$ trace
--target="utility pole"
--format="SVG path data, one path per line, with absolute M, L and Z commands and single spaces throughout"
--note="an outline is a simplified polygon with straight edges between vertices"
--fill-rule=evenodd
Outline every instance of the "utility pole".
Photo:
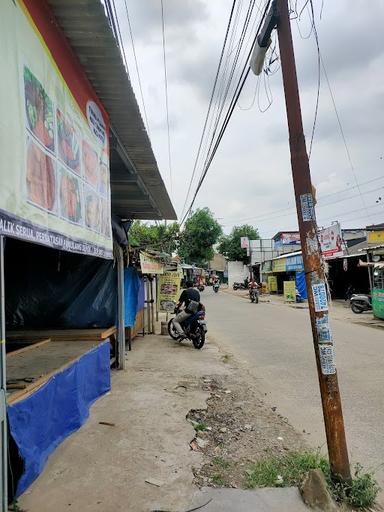
M 328 293 L 322 256 L 317 234 L 318 230 L 315 214 L 315 201 L 303 128 L 296 69 L 290 21 L 287 0 L 274 0 L 272 6 L 258 40 L 258 45 L 261 49 L 267 46 L 272 30 L 277 26 L 284 89 L 288 123 L 292 173 L 305 274 L 308 294 L 309 310 L 322 404 L 330 465 L 333 479 L 349 483 L 351 477 L 337 373 L 334 358 L 332 333 L 330 327 L 328 304 Z

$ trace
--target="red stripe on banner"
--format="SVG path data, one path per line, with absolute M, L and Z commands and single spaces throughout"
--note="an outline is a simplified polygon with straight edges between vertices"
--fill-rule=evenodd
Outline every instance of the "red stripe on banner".
M 91 99 L 97 103 L 103 115 L 106 125 L 110 124 L 106 110 L 95 92 L 86 75 L 82 66 L 57 22 L 55 17 L 51 9 L 45 0 L 21 0 L 24 4 L 32 19 L 37 29 L 40 33 L 64 79 L 73 96 L 77 102 L 82 112 L 86 115 L 86 107 L 87 101 Z

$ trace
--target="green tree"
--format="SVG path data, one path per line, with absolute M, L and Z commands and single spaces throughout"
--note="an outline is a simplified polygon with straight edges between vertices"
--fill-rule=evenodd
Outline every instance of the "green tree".
M 167 225 L 164 223 L 150 224 L 137 220 L 133 222 L 128 234 L 130 245 L 139 247 L 144 249 L 149 248 L 154 250 L 166 252 L 170 254 L 176 251 L 177 246 L 176 245 L 179 232 L 179 225 L 175 222 Z
M 222 236 L 219 242 L 218 251 L 232 261 L 247 261 L 247 253 L 246 249 L 242 249 L 240 243 L 241 237 L 247 237 L 251 240 L 259 239 L 260 237 L 257 229 L 250 225 L 245 224 L 240 226 L 235 226 L 232 230 L 230 234 L 226 236 Z
M 222 228 L 213 215 L 209 208 L 202 208 L 195 211 L 188 219 L 185 224 L 184 230 L 180 233 L 180 244 L 178 254 L 184 262 L 195 265 L 205 267 L 209 261 L 213 258 L 214 253 L 213 246 L 217 243 L 219 238 L 222 233 Z

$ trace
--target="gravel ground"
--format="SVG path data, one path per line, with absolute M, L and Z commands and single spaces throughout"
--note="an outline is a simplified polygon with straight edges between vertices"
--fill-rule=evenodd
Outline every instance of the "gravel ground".
M 227 376 L 208 376 L 201 379 L 202 388 L 211 392 L 206 409 L 190 411 L 187 418 L 195 427 L 196 437 L 192 440 L 190 445 L 192 450 L 201 451 L 204 455 L 204 462 L 203 466 L 194 470 L 196 484 L 200 487 L 206 486 L 221 487 L 246 488 L 246 471 L 252 463 L 263 457 L 300 449 L 305 447 L 304 435 L 295 431 L 286 418 L 282 417 L 274 406 L 267 405 L 258 392 L 244 373 L 236 371 Z

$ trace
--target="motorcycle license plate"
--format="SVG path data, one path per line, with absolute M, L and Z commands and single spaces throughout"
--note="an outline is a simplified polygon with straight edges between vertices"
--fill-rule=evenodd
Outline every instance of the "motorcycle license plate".
M 199 321 L 199 323 L 203 329 L 205 333 L 206 331 L 207 333 L 207 326 L 205 321 Z

